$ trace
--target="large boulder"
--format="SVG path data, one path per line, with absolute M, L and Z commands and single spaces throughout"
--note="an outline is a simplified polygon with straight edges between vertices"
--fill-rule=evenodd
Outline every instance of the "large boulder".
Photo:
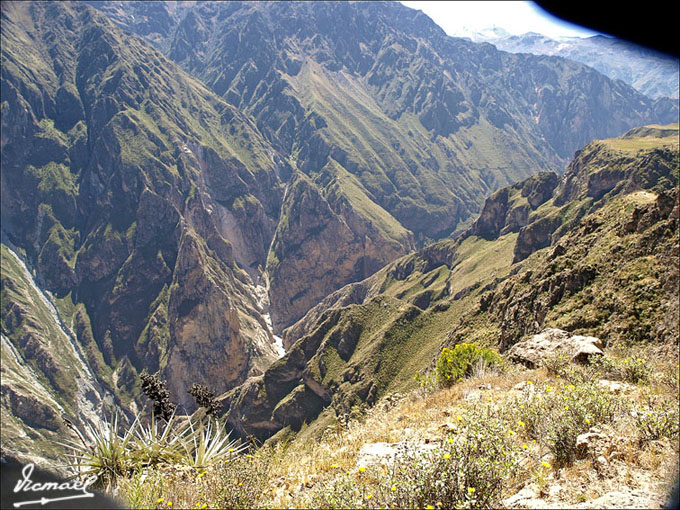
M 595 337 L 575 335 L 561 329 L 548 328 L 538 334 L 517 343 L 509 349 L 508 356 L 510 360 L 521 363 L 531 368 L 539 367 L 548 359 L 560 356 L 566 356 L 572 361 L 578 363 L 588 363 L 591 356 L 599 356 L 604 354 L 601 340 Z

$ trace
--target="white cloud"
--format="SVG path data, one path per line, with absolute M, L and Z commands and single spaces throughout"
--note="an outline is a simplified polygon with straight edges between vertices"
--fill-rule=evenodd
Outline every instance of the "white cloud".
M 568 36 L 585 37 L 597 34 L 593 31 L 564 21 L 549 14 L 533 2 L 525 1 L 402 1 L 401 3 L 411 8 L 423 11 L 449 35 L 454 36 L 463 36 L 473 32 L 485 31 L 491 28 L 501 28 L 514 36 L 528 32 L 536 32 L 555 38 Z

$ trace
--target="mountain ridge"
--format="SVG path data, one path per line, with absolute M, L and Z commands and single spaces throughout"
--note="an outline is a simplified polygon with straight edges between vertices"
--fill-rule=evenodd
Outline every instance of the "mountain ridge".
M 521 35 L 499 34 L 480 35 L 476 40 L 489 42 L 502 50 L 514 53 L 527 53 L 562 56 L 588 65 L 613 79 L 622 80 L 649 97 L 656 99 L 667 97 L 677 99 L 678 95 L 678 59 L 626 41 L 611 37 L 600 35 L 584 38 L 564 38 L 558 41 L 537 33 L 527 33 Z
M 590 132 L 621 131 L 649 121 L 660 122 L 678 108 L 661 111 L 657 104 L 583 66 L 547 57 L 519 57 L 447 37 L 424 15 L 389 4 L 326 5 L 318 11 L 305 4 L 192 4 L 106 3 L 98 4 L 5 2 L 2 6 L 2 211 L 3 262 L 2 349 L 22 362 L 7 369 L 8 381 L 39 380 L 36 393 L 53 395 L 43 415 L 60 416 L 59 401 L 79 390 L 61 380 L 71 348 L 47 349 L 49 333 L 65 326 L 64 334 L 83 348 L 85 382 L 114 396 L 115 404 L 131 415 L 144 403 L 137 375 L 143 370 L 160 371 L 174 397 L 189 413 L 196 407 L 186 391 L 192 383 L 210 384 L 221 394 L 282 361 L 274 339 L 335 291 L 371 276 L 393 260 L 469 226 L 487 194 L 541 171 L 558 170 L 566 150 Z M 376 331 L 385 327 L 396 343 L 406 338 L 402 328 L 444 293 L 441 279 L 414 290 L 403 282 L 415 267 L 431 271 L 450 257 L 440 245 L 424 248 L 412 264 L 399 265 L 390 278 L 405 287 L 385 302 L 385 324 L 370 323 Z M 26 386 L 3 389 L 3 414 L 25 417 Z M 346 355 L 361 333 L 349 326 L 332 338 Z M 314 405 L 330 398 L 312 373 L 307 377 Z M 182 53 L 198 74 L 191 76 L 160 51 Z M 365 396 L 379 394 L 358 372 L 347 375 Z M 33 434 L 33 423 L 14 419 L 10 438 Z M 305 386 L 277 412 L 285 415 L 308 391 Z M 126 26 L 128 12 L 137 12 L 133 31 L 124 32 L 114 22 Z M 429 361 L 421 351 L 402 372 Z M 36 432 L 44 439 L 66 431 L 62 423 L 54 430 Z M 512 254 L 508 240 L 501 250 L 503 265 Z M 185 22 L 181 35 L 161 27 Z M 337 14 L 339 20 L 327 34 L 321 28 Z M 16 265 L 13 253 L 23 260 L 31 278 Z M 529 191 L 528 199 L 539 200 L 540 186 Z M 90 395 L 93 407 L 110 399 Z M 40 295 L 53 305 L 58 321 L 52 316 Z M 194 36 L 204 44 L 181 45 Z M 560 116 L 568 109 L 574 115 L 566 122 Z M 284 345 L 292 348 L 292 336 L 284 335 Z M 564 139 L 560 150 L 549 138 Z M 23 373 L 29 364 L 36 377 Z M 65 407 L 73 419 L 79 411 Z M 381 385 L 390 379 L 380 371 Z M 367 292 L 355 283 L 357 295 Z
M 661 128 L 634 129 L 619 138 L 593 142 L 578 152 L 563 177 L 545 173 L 499 191 L 487 200 L 483 213 L 467 232 L 454 240 L 441 241 L 397 260 L 367 279 L 335 291 L 283 334 L 289 352 L 262 375 L 221 396 L 227 420 L 240 435 L 254 435 L 264 441 L 276 431 L 279 438 L 307 423 L 319 432 L 360 403 L 371 405 L 387 393 L 411 389 L 413 374 L 431 364 L 443 347 L 463 342 L 499 347 L 501 352 L 544 327 L 556 327 L 605 339 L 605 345 L 636 342 L 654 337 L 658 343 L 671 342 L 678 334 L 677 265 L 678 199 L 678 124 Z M 648 283 L 644 291 L 634 283 L 640 279 Z

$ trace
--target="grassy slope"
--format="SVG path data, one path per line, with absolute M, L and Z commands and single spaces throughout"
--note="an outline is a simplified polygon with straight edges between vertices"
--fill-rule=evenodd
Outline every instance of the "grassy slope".
M 650 211 L 657 205 L 658 195 L 645 189 L 615 197 L 587 216 L 558 242 L 567 250 L 551 258 L 552 248 L 540 250 L 514 266 L 511 262 L 516 233 L 489 242 L 474 237 L 448 242 L 459 257 L 449 265 L 426 271 L 412 270 L 405 278 L 392 271 L 396 266 L 422 268 L 417 254 L 401 259 L 370 278 L 379 295 L 343 309 L 341 318 L 362 325 L 363 331 L 349 364 L 362 363 L 372 367 L 371 377 L 385 388 L 383 400 L 366 414 L 356 405 L 347 425 L 328 410 L 290 440 L 263 446 L 250 461 L 261 485 L 270 489 L 258 492 L 247 480 L 247 472 L 208 470 L 200 502 L 225 501 L 219 488 L 232 483 L 244 506 L 369 508 L 392 504 L 403 505 L 422 490 L 438 493 L 428 480 L 416 486 L 423 470 L 402 462 L 396 471 L 371 465 L 360 453 L 363 447 L 376 443 L 445 445 L 477 429 L 479 419 L 484 430 L 507 432 L 508 451 L 518 466 L 501 477 L 495 506 L 525 487 L 526 499 L 510 505 L 551 508 L 576 507 L 653 507 L 664 503 L 677 476 L 678 386 L 677 343 L 660 343 L 652 337 L 632 343 L 627 321 L 643 326 L 657 310 L 671 310 L 677 284 L 677 232 L 669 231 L 670 221 L 663 218 L 643 229 L 624 229 L 639 210 Z M 540 286 L 531 275 L 540 276 L 552 267 L 568 282 L 570 271 L 586 266 L 595 268 L 597 276 L 583 287 L 564 294 L 546 316 L 542 327 L 562 327 L 584 334 L 595 334 L 605 339 L 608 363 L 590 368 L 556 364 L 532 371 L 508 364 L 502 372 L 478 370 L 473 378 L 446 389 L 414 389 L 413 374 L 424 368 L 445 339 L 456 332 L 477 343 L 493 343 L 498 334 L 498 318 L 476 306 L 484 294 L 496 290 L 503 294 L 502 282 L 514 284 L 508 294 L 515 297 Z M 406 312 L 415 308 L 406 302 L 427 290 L 441 291 L 446 281 L 459 290 L 470 282 L 493 283 L 488 291 L 481 285 L 442 311 L 438 300 L 406 321 Z M 175 478 L 167 485 L 156 484 L 135 496 L 140 506 L 153 497 L 193 506 L 194 482 Z M 591 431 L 606 438 L 587 451 L 571 450 L 578 435 Z M 327 358 L 326 380 L 336 378 L 346 366 L 330 349 L 319 355 Z M 617 313 L 599 314 L 608 305 L 596 299 L 611 296 L 622 304 Z M 623 310 L 640 305 L 643 315 L 625 316 Z M 608 389 L 600 379 L 620 381 L 620 389 Z M 477 472 L 470 482 L 479 492 L 483 477 Z M 378 368 L 371 365 L 377 348 L 382 358 Z M 124 487 L 134 487 L 135 479 L 122 481 Z M 594 321 L 583 325 L 572 321 L 585 318 Z M 501 440 L 491 434 L 483 444 Z M 626 247 L 624 251 L 611 250 L 617 243 Z M 663 323 L 659 316 L 651 317 L 652 323 Z M 425 502 L 435 507 L 436 498 Z
M 502 186 L 527 177 L 531 166 L 526 156 L 512 152 L 492 126 L 483 120 L 469 128 L 464 128 L 454 137 L 433 139 L 413 114 L 405 114 L 395 120 L 385 114 L 360 79 L 342 71 L 331 72 L 307 58 L 301 70 L 296 76 L 285 77 L 306 110 L 318 113 L 329 125 L 321 132 L 332 147 L 338 147 L 348 154 L 351 162 L 359 168 L 354 184 L 361 187 L 364 195 L 371 199 L 358 201 L 351 188 L 345 193 L 359 211 L 369 216 L 381 230 L 389 233 L 393 228 L 388 225 L 395 222 L 390 218 L 381 219 L 384 214 L 370 213 L 367 209 L 387 210 L 404 226 L 413 230 L 415 225 L 409 225 L 408 211 L 410 206 L 439 216 L 448 206 L 462 209 L 479 206 L 468 204 L 473 198 L 468 190 L 487 187 L 482 178 L 482 173 L 497 172 L 498 185 Z M 322 182 L 327 178 L 322 174 L 329 173 L 334 176 L 337 162 L 331 162 L 319 177 Z M 335 176 L 341 190 L 345 181 Z M 407 170 L 408 165 L 414 165 L 415 170 Z
M 93 9 L 81 4 L 13 2 L 3 6 L 2 43 L 3 81 L 3 233 L 23 248 L 40 275 L 40 283 L 55 292 L 55 303 L 66 325 L 74 330 L 82 326 L 86 338 L 81 338 L 89 367 L 109 386 L 127 403 L 139 397 L 139 384 L 135 384 L 136 370 L 124 345 L 141 353 L 157 352 L 156 367 L 164 368 L 169 355 L 168 296 L 180 230 L 210 230 L 196 218 L 171 225 L 175 213 L 188 214 L 200 195 L 206 201 L 219 200 L 235 210 L 246 201 L 262 214 L 257 218 L 269 228 L 267 214 L 278 215 L 279 182 L 273 168 L 274 149 L 261 137 L 253 121 L 207 89 L 142 40 L 123 33 Z M 23 329 L 9 317 L 11 304 L 24 308 L 37 340 L 45 344 L 64 341 L 28 286 L 14 275 L 3 244 L 3 276 L 12 280 L 3 280 L 3 338 L 19 349 Z M 219 256 L 212 241 L 207 257 L 224 257 L 218 264 L 231 275 L 222 284 L 230 287 L 245 336 L 260 335 L 250 354 L 260 370 L 276 356 L 267 338 L 244 272 L 224 255 L 227 245 L 223 239 Z M 71 413 L 75 383 L 64 367 L 78 367 L 65 348 L 53 347 L 53 356 L 64 358 L 44 386 Z M 228 168 L 236 185 L 206 183 L 204 154 L 215 151 L 210 165 Z M 164 206 L 161 218 L 137 218 L 142 189 Z M 64 119 L 67 113 L 78 114 L 75 105 L 66 113 L 59 105 L 59 91 L 65 89 L 85 112 L 71 127 Z M 118 353 L 112 357 L 108 327 L 114 335 L 130 333 L 128 339 L 117 344 Z M 33 430 L 10 418 L 3 420 L 3 439 L 6 424 L 30 436 Z M 252 219 L 241 213 L 242 228 L 257 228 Z M 123 315 L 124 321 L 116 325 L 114 317 Z M 5 89 L 19 92 L 5 95 Z
M 529 222 L 553 216 L 558 222 L 559 253 L 552 246 L 538 251 L 513 264 L 518 234 L 513 232 L 488 241 L 468 234 L 456 240 L 443 241 L 386 266 L 358 286 L 368 290 L 358 303 L 343 307 L 332 303 L 345 301 L 341 289 L 291 331 L 305 339 L 324 319 L 324 306 L 341 310 L 335 323 L 325 328 L 319 352 L 308 360 L 308 367 L 319 381 L 343 397 L 306 430 L 309 436 L 317 435 L 345 409 L 361 402 L 351 395 L 374 391 L 377 396 L 414 388 L 413 375 L 429 366 L 443 345 L 463 341 L 506 347 L 537 327 L 560 327 L 582 334 L 598 336 L 610 345 L 673 338 L 673 317 L 678 316 L 672 290 L 678 279 L 673 274 L 674 221 L 656 216 L 657 194 L 646 190 L 626 194 L 650 164 L 656 173 L 663 169 L 652 156 L 670 141 L 665 138 L 633 142 L 650 147 L 629 158 L 626 154 L 620 185 L 598 200 L 576 196 L 574 201 L 557 207 L 552 198 L 532 212 Z M 564 178 L 588 182 L 588 178 L 608 169 L 599 165 L 608 158 L 618 166 L 616 140 L 594 143 L 582 155 L 596 154 L 593 166 L 580 167 L 579 173 Z M 360 329 L 358 343 L 346 361 L 337 354 L 337 338 L 350 328 Z M 639 231 L 625 226 L 643 214 L 651 214 Z M 665 168 L 664 178 L 678 181 L 673 169 Z M 349 384 L 346 371 L 360 375 Z M 524 200 L 517 192 L 511 199 L 512 203 Z M 601 152 L 600 144 L 607 145 L 607 152 Z M 436 253 L 447 255 L 438 260 Z

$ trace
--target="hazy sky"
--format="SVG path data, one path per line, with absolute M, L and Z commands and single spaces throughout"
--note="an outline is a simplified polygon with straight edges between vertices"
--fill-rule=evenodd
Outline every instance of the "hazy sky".
M 534 3 L 529 1 L 483 1 L 401 1 L 404 5 L 422 11 L 432 19 L 449 35 L 454 36 L 463 34 L 467 31 L 478 31 L 495 26 L 500 27 L 512 34 L 516 35 L 528 32 L 538 32 L 553 38 L 564 36 L 588 37 L 597 33 L 573 24 L 567 23 L 549 14 Z

